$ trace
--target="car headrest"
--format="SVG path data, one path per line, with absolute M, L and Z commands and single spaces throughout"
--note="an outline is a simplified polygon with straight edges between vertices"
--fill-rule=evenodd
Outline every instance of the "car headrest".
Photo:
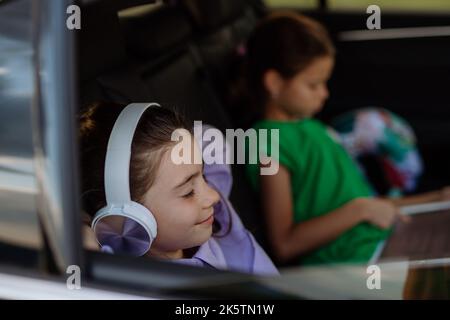
M 86 80 L 95 77 L 121 64 L 126 58 L 125 44 L 116 12 L 104 6 L 100 8 L 98 5 L 93 4 L 83 8 L 83 14 L 82 27 L 80 31 L 78 41 L 80 68 L 80 80 Z
M 164 53 L 173 48 L 178 46 L 183 43 L 186 43 L 192 34 L 192 28 L 188 18 L 183 11 L 176 7 L 162 6 L 144 15 L 121 18 L 121 22 L 126 34 L 126 44 L 129 50 L 136 56 L 143 57 L 157 56 Z
M 207 0 L 181 0 L 180 3 L 188 12 L 195 24 L 197 28 L 204 32 L 209 32 L 217 29 L 240 16 L 244 10 L 246 2 L 242 0 L 213 0 L 215 1 Z

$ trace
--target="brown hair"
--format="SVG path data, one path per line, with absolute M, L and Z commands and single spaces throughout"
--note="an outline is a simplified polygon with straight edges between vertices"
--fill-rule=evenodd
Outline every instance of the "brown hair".
M 108 140 L 115 122 L 125 105 L 99 102 L 89 106 L 80 118 L 80 134 L 82 185 L 82 194 L 83 208 L 91 217 L 106 204 L 106 199 L 104 185 L 104 170 Z M 182 128 L 192 131 L 177 113 L 162 107 L 151 107 L 145 111 L 140 120 L 134 134 L 131 151 L 130 168 L 130 194 L 133 201 L 140 202 L 145 193 L 153 183 L 163 154 L 172 143 L 171 136 L 173 131 L 178 128 Z
M 268 16 L 259 23 L 249 38 L 247 44 L 247 83 L 248 89 L 251 94 L 250 98 L 255 107 L 259 109 L 267 102 L 268 94 L 263 83 L 263 77 L 266 71 L 272 69 L 278 72 L 282 76 L 287 79 L 292 77 L 303 70 L 316 59 L 322 57 L 335 55 L 335 49 L 326 29 L 317 21 L 300 14 L 288 11 L 286 12 L 276 12 Z

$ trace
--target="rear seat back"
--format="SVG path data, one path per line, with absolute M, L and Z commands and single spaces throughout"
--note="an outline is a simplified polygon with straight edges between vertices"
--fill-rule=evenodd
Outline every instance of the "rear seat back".
M 77 39 L 78 43 L 79 73 L 80 103 L 83 107 L 95 101 L 113 101 L 121 103 L 127 103 L 133 101 L 145 101 L 148 97 L 145 89 L 141 83 L 138 76 L 134 71 L 135 67 L 130 62 L 126 52 L 125 42 L 116 12 L 113 8 L 97 2 L 93 2 L 83 6 L 83 26 Z
M 178 8 L 166 6 L 141 16 L 120 20 L 127 34 L 127 48 L 134 61 L 138 65 L 137 70 L 142 82 L 155 101 L 176 109 L 190 120 L 202 120 L 224 130 L 230 126 L 230 119 L 221 105 L 211 85 L 206 69 L 201 60 L 196 49 L 191 42 L 193 34 L 191 25 L 186 16 Z
M 244 52 L 244 44 L 248 36 L 256 24 L 258 18 L 254 8 L 248 1 L 236 0 L 217 0 L 213 1 L 205 0 L 181 0 L 180 5 L 185 9 L 193 24 L 195 29 L 195 36 L 194 40 L 197 47 L 206 66 L 210 72 L 215 85 L 216 89 L 223 99 L 226 99 L 229 80 L 232 72 L 236 72 L 235 66 L 241 58 Z

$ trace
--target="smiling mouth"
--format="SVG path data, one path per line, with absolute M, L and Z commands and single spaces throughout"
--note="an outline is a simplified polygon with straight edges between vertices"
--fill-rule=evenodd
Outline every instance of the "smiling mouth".
M 208 218 L 198 223 L 197 224 L 197 225 L 204 224 L 212 224 L 214 220 L 213 214 L 211 214 Z

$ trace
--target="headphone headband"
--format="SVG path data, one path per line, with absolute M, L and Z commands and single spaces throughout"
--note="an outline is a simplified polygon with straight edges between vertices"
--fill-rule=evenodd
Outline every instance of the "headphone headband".
M 156 103 L 132 103 L 127 106 L 120 114 L 115 123 L 109 138 L 106 155 L 104 177 L 106 198 L 107 206 L 116 205 L 120 205 L 131 202 L 129 179 L 129 173 L 131 154 L 131 150 L 132 142 L 136 128 L 143 113 L 150 107 L 154 106 L 161 107 Z

